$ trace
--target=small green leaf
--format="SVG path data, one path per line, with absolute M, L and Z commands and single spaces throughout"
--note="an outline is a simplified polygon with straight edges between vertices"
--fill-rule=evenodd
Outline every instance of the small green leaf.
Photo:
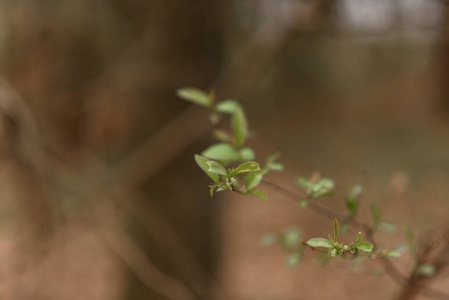
M 247 147 L 240 150 L 240 156 L 241 160 L 245 161 L 254 160 L 255 158 L 255 153 L 251 148 Z
M 362 234 L 360 231 L 357 235 L 356 242 L 355 240 L 355 245 L 357 245 L 361 243 L 362 239 Z
M 328 178 L 322 178 L 316 183 L 311 183 L 311 190 L 310 195 L 314 198 L 319 198 L 321 197 L 333 195 L 334 193 L 333 191 L 335 186 L 334 181 Z
M 300 176 L 296 178 L 296 181 L 297 185 L 306 190 L 307 190 L 311 187 L 311 183 L 307 180 L 307 178 L 303 176 Z
M 265 162 L 265 168 L 271 171 L 283 171 L 284 169 L 284 165 L 280 163 L 276 162 L 276 161 L 280 156 L 280 154 L 279 153 L 275 153 L 267 158 Z
M 219 179 L 219 175 L 216 174 L 209 171 L 209 167 L 207 164 L 208 161 L 209 163 L 209 159 L 206 158 L 199 155 L 195 155 L 195 160 L 200 168 L 216 183 L 217 183 Z
M 384 231 L 392 233 L 393 232 L 396 230 L 396 224 L 390 221 L 383 220 L 381 221 L 380 221 L 378 225 L 378 229 Z
M 269 233 L 264 235 L 263 235 L 261 239 L 260 240 L 260 244 L 263 246 L 270 246 L 276 244 L 278 241 L 278 235 L 274 233 Z
M 374 246 L 372 243 L 368 242 L 362 242 L 357 245 L 357 249 L 361 251 L 367 252 L 371 252 Z
M 431 264 L 421 264 L 417 269 L 417 274 L 424 276 L 430 277 L 434 275 L 435 275 L 436 271 L 435 266 Z
M 208 171 L 213 173 L 225 176 L 229 175 L 228 174 L 225 168 L 219 163 L 215 161 L 209 160 L 209 161 L 205 163 L 209 166 Z
M 227 143 L 218 143 L 208 147 L 208 148 L 201 153 L 201 155 L 212 160 L 221 161 L 236 161 L 240 159 L 240 157 L 239 153 L 235 150 L 233 146 Z
M 245 162 L 240 165 L 232 171 L 231 176 L 234 176 L 243 173 L 259 171 L 261 170 L 258 163 L 256 162 Z
M 406 229 L 406 238 L 408 246 L 410 250 L 410 252 L 414 253 L 416 251 L 415 238 L 413 228 L 412 230 L 411 226 L 407 226 Z
M 311 238 L 306 242 L 309 246 L 316 247 L 332 248 L 334 247 L 332 242 L 330 240 L 323 238 Z
M 302 256 L 300 252 L 295 252 L 291 254 L 290 254 L 287 256 L 285 261 L 287 265 L 288 266 L 292 268 L 296 266 L 301 263 L 302 257 Z
M 377 230 L 378 225 L 381 220 L 382 216 L 381 210 L 377 203 L 372 203 L 370 207 L 372 215 L 373 221 L 373 229 L 376 230 Z
M 268 165 L 267 168 L 268 169 L 271 171 L 283 171 L 285 168 L 283 164 L 279 163 L 272 163 Z
M 338 254 L 337 248 L 336 250 L 335 248 L 331 250 L 330 255 L 332 257 L 336 257 Z
M 231 139 L 230 135 L 226 132 L 222 130 L 218 129 L 214 129 L 212 132 L 213 136 L 217 139 L 223 142 L 230 142 L 231 140 Z
M 354 199 L 358 197 L 363 191 L 363 186 L 359 184 L 351 188 L 348 194 L 348 198 L 350 198 Z
M 308 206 L 308 200 L 306 199 L 300 199 L 299 202 L 300 207 L 303 208 L 307 208 Z
M 343 233 L 343 235 L 347 233 L 349 230 L 349 225 L 347 221 L 344 221 L 340 227 L 340 231 L 342 235 Z
M 178 98 L 179 97 L 183 99 L 205 107 L 210 107 L 211 105 L 212 104 L 208 94 L 201 90 L 196 88 L 190 87 L 185 87 L 187 88 L 182 88 L 177 91 Z
M 248 176 L 246 180 L 246 189 L 249 190 L 250 190 L 258 186 L 261 181 L 263 177 L 263 175 L 256 172 L 251 172 Z
M 300 229 L 295 227 L 293 227 L 285 230 L 283 234 L 283 246 L 286 248 L 291 249 L 295 248 L 300 245 L 301 240 L 302 236 L 302 233 Z
M 232 124 L 234 135 L 236 146 L 240 149 L 244 144 L 247 137 L 248 131 L 248 127 L 246 117 L 244 112 L 243 109 L 237 109 L 233 114 L 232 120 Z
M 215 110 L 222 113 L 234 114 L 237 110 L 242 110 L 242 106 L 236 101 L 234 100 L 226 100 L 221 102 L 220 102 L 215 106 Z
M 389 257 L 395 257 L 393 258 L 401 257 L 402 253 L 401 255 L 401 252 L 397 251 L 390 251 L 384 256 Z
M 338 241 L 337 240 L 339 233 L 340 227 L 337 219 L 335 217 L 334 219 L 333 227 L 334 229 L 334 241 Z
M 264 200 L 267 200 L 267 196 L 266 195 L 263 191 L 255 189 L 252 189 L 247 192 L 249 193 L 260 198 Z
M 357 212 L 358 212 L 359 204 L 358 200 L 354 198 L 346 198 L 346 205 L 349 211 L 349 217 L 353 217 L 356 216 Z

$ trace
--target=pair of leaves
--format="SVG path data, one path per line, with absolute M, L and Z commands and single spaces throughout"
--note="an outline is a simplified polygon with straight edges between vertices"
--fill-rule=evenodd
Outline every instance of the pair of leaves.
M 246 162 L 239 165 L 238 167 L 227 170 L 219 163 L 213 160 L 210 160 L 205 157 L 199 155 L 195 155 L 195 160 L 201 169 L 216 183 L 217 183 L 219 179 L 219 175 L 226 176 L 230 178 L 243 173 L 251 172 L 260 171 L 259 163 L 255 162 Z
M 335 186 L 334 181 L 328 178 L 321 178 L 316 182 L 309 181 L 308 179 L 302 176 L 301 176 L 297 178 L 297 184 L 306 191 L 307 195 L 312 198 L 315 199 L 322 197 L 333 195 Z

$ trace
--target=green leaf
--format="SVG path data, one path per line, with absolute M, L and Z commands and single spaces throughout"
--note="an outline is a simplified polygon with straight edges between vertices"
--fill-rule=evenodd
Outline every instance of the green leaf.
M 299 202 L 300 207 L 303 208 L 307 208 L 308 206 L 308 200 L 306 199 L 300 199 Z
M 361 251 L 367 252 L 371 252 L 374 246 L 372 243 L 368 242 L 362 242 L 357 245 L 357 249 Z
M 205 107 L 210 107 L 211 105 L 212 104 L 208 94 L 201 90 L 196 88 L 190 87 L 185 87 L 187 88 L 182 88 L 177 91 L 177 96 L 183 99 Z
M 241 160 L 245 161 L 254 160 L 255 158 L 255 153 L 251 148 L 247 147 L 240 150 L 240 156 Z
M 381 221 L 380 221 L 378 225 L 378 229 L 384 231 L 392 233 L 393 232 L 396 230 L 396 224 L 390 221 L 383 220 Z
M 302 234 L 301 230 L 298 228 L 292 227 L 294 228 L 289 228 L 284 231 L 283 236 L 283 246 L 286 248 L 291 249 L 295 248 L 300 245 Z
M 263 178 L 263 175 L 256 172 L 253 172 L 249 174 L 246 180 L 246 189 L 249 190 L 250 190 L 254 188 L 259 185 L 259 184 Z
M 373 221 L 373 229 L 376 230 L 377 230 L 378 225 L 381 220 L 382 216 L 381 210 L 377 203 L 372 203 L 370 207 L 372 215 Z
M 356 242 L 355 240 L 355 245 L 357 245 L 361 243 L 362 239 L 362 234 L 360 231 L 357 235 Z
M 276 161 L 280 156 L 280 154 L 279 153 L 275 153 L 268 157 L 265 162 L 265 168 L 272 171 L 283 171 L 284 169 L 284 165 L 280 163 L 276 162 Z
M 417 269 L 417 274 L 425 276 L 430 277 L 434 275 L 435 275 L 436 271 L 435 266 L 431 264 L 421 264 Z
M 206 158 L 199 155 L 195 155 L 195 160 L 199 167 L 216 183 L 219 181 L 219 175 L 216 174 L 209 171 L 209 167 L 207 164 L 208 161 L 209 163 L 209 159 Z
M 349 230 L 349 225 L 347 221 L 344 221 L 340 227 L 340 231 L 342 235 L 343 233 L 343 235 L 347 233 Z
M 330 255 L 332 257 L 336 257 L 338 254 L 337 248 L 336 250 L 335 248 L 331 250 Z
M 337 240 L 339 233 L 340 227 L 337 219 L 335 217 L 334 220 L 334 224 L 333 222 L 334 232 L 334 241 L 338 241 Z
M 323 238 L 311 238 L 306 242 L 309 246 L 316 247 L 332 248 L 334 247 L 332 242 L 330 240 Z
M 354 198 L 346 198 L 346 205 L 349 211 L 349 217 L 352 217 L 356 216 L 357 212 L 358 212 L 359 204 L 358 200 Z
M 414 232 L 411 226 L 407 226 L 406 229 L 406 238 L 408 246 L 411 252 L 413 253 L 416 251 L 415 240 Z
M 308 181 L 306 177 L 302 176 L 298 176 L 296 179 L 296 182 L 298 185 L 299 186 L 305 189 L 306 189 L 310 186 L 310 182 Z
M 212 160 L 223 161 L 236 161 L 240 159 L 240 155 L 239 154 L 234 148 L 231 144 L 225 143 L 219 143 L 212 145 L 202 152 L 201 155 L 208 158 Z
M 255 189 L 252 189 L 247 192 L 249 193 L 260 198 L 264 200 L 267 200 L 267 196 L 266 195 L 263 191 Z
M 264 235 L 263 235 L 261 239 L 260 240 L 260 244 L 263 246 L 270 246 L 276 244 L 278 241 L 278 235 L 274 233 L 269 233 Z
M 348 194 L 348 198 L 350 198 L 354 199 L 358 197 L 363 191 L 363 186 L 359 184 L 351 188 Z
M 222 130 L 218 129 L 214 129 L 212 132 L 213 136 L 217 139 L 223 142 L 230 142 L 231 140 L 231 139 L 230 135 L 226 132 Z
M 400 257 L 402 256 L 401 252 L 397 251 L 390 251 L 384 256 L 389 257 L 393 257 L 395 258 Z
M 283 171 L 285 168 L 283 164 L 279 163 L 272 163 L 266 167 L 271 171 Z
M 335 186 L 334 181 L 328 178 L 322 178 L 316 183 L 310 183 L 309 181 L 309 185 L 311 185 L 311 192 L 308 193 L 314 198 L 317 198 L 332 195 Z
M 258 163 L 256 162 L 245 162 L 240 165 L 231 172 L 231 176 L 234 176 L 243 173 L 259 171 L 261 170 Z
M 244 112 L 243 109 L 237 109 L 233 114 L 232 120 L 232 124 L 234 135 L 236 146 L 240 149 L 244 144 L 247 137 L 248 131 L 248 127 L 246 117 Z
M 300 252 L 295 252 L 291 254 L 290 254 L 287 256 L 285 261 L 287 265 L 288 266 L 292 268 L 300 264 L 301 260 L 302 260 L 302 256 Z
M 328 237 L 329 239 L 332 243 L 333 245 L 335 242 L 335 241 L 328 232 Z
M 220 102 L 215 106 L 215 110 L 222 113 L 234 114 L 237 110 L 241 110 L 243 109 L 242 107 L 237 101 L 233 100 L 227 100 Z
M 213 173 L 225 176 L 229 175 L 228 174 L 225 168 L 219 163 L 215 161 L 209 160 L 209 161 L 205 163 L 209 166 L 208 171 Z

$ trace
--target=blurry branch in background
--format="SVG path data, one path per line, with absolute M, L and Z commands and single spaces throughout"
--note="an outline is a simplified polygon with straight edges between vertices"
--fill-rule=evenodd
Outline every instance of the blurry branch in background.
M 9 108 L 3 112 L 10 118 L 15 119 L 20 131 L 27 145 L 20 156 L 26 163 L 30 163 L 45 183 L 47 177 L 42 172 L 42 161 L 53 168 L 58 168 L 62 166 L 68 167 L 81 178 L 90 193 L 79 196 L 88 199 L 102 199 L 111 203 L 119 203 L 138 220 L 151 236 L 155 239 L 157 246 L 161 248 L 175 268 L 179 269 L 196 293 L 200 294 L 202 299 L 206 299 L 208 293 L 201 286 L 201 280 L 208 280 L 212 282 L 212 286 L 220 299 L 227 299 L 221 288 L 182 241 L 172 226 L 159 210 L 139 193 L 137 184 L 129 185 L 130 181 L 114 170 L 108 168 L 93 154 L 85 148 L 83 155 L 87 160 L 87 165 L 95 166 L 95 171 L 106 176 L 114 173 L 114 189 L 109 185 L 109 181 L 104 182 L 91 175 L 86 174 L 69 159 L 64 158 L 65 151 L 53 144 L 43 141 L 37 134 L 30 134 L 36 127 L 27 127 L 27 124 L 35 124 L 31 114 L 27 114 L 27 107 L 15 90 L 3 79 L 0 89 L 4 95 L 3 99 L 16 99 L 18 102 L 9 102 L 4 106 Z M 103 241 L 107 241 L 107 245 L 117 254 L 122 257 L 124 262 L 142 282 L 150 288 L 166 296 L 171 295 L 170 299 L 197 299 L 179 282 L 175 283 L 173 279 L 168 278 L 159 271 L 150 262 L 142 249 L 124 234 L 113 237 L 109 234 L 99 233 Z M 95 215 L 87 216 L 87 225 L 98 220 Z M 151 284 L 153 277 L 159 278 L 160 282 L 169 281 L 164 284 Z M 145 209 L 142 204 L 150 205 L 151 209 Z M 44 123 L 44 130 L 57 130 L 53 128 L 46 128 Z M 121 243 L 116 242 L 119 238 Z M 177 294 L 173 295 L 171 290 Z M 171 285 L 175 285 L 174 290 Z M 180 297 L 183 293 L 187 294 Z
M 187 287 L 175 279 L 164 274 L 155 267 L 148 258 L 144 251 L 125 233 L 115 228 L 113 231 L 97 230 L 97 236 L 104 240 L 107 245 L 116 253 L 142 282 L 150 289 L 169 299 L 173 300 L 184 299 L 189 300 L 198 299 Z

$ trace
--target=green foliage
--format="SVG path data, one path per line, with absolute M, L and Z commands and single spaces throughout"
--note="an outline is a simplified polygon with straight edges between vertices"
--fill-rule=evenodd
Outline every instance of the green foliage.
M 329 239 L 318 237 L 320 238 L 314 238 L 307 240 L 306 244 L 312 247 L 331 249 L 329 251 L 330 256 L 333 257 L 338 256 L 344 254 L 356 254 L 360 251 L 367 252 L 371 252 L 375 246 L 371 243 L 366 241 L 362 242 L 362 234 L 363 233 L 359 232 L 356 238 L 355 242 L 351 243 L 349 246 L 342 243 L 337 242 L 339 234 L 340 228 L 338 220 L 335 217 L 333 225 L 334 233 L 333 239 L 329 234 Z
M 309 246 L 314 247 L 332 248 L 334 247 L 333 242 L 330 241 L 330 240 L 323 238 L 311 238 L 306 242 Z
M 253 172 L 259 171 L 261 170 L 258 163 L 256 162 L 247 162 L 243 163 L 236 168 L 231 170 L 230 172 L 230 176 L 232 177 L 237 175 L 239 174 Z
M 297 185 L 306 191 L 308 197 L 312 199 L 316 199 L 327 196 L 330 196 L 334 194 L 335 185 L 333 180 L 326 178 L 320 178 L 315 183 L 302 176 L 299 176 L 296 181 Z
M 209 171 L 209 165 L 206 163 L 210 161 L 206 158 L 199 155 L 195 155 L 195 160 L 201 169 L 216 183 L 218 182 L 219 178 L 219 176 L 215 173 L 213 173 Z
M 183 99 L 194 103 L 201 106 L 207 107 L 211 107 L 213 103 L 213 98 L 209 95 L 203 91 L 199 89 L 191 87 L 186 87 L 188 88 L 183 88 L 178 90 L 177 93 L 178 96 Z
M 263 191 L 255 189 L 250 189 L 252 190 L 248 190 L 248 194 L 249 193 L 260 198 L 264 200 L 267 200 L 267 196 L 266 195 Z
M 234 100 L 226 100 L 219 103 L 215 106 L 215 111 L 222 113 L 233 114 L 237 112 L 239 110 L 243 111 L 243 109 L 241 105 L 237 102 Z
M 253 149 L 245 146 L 248 136 L 248 122 L 243 108 L 236 100 L 227 100 L 216 103 L 214 92 L 208 93 L 195 88 L 186 88 L 176 91 L 179 97 L 209 109 L 211 122 L 216 125 L 229 115 L 229 130 L 221 129 L 213 129 L 213 135 L 219 142 L 208 147 L 199 155 L 195 155 L 195 160 L 200 168 L 213 180 L 208 189 L 211 196 L 216 192 L 229 191 L 238 192 L 245 195 L 253 195 L 262 199 L 266 200 L 267 196 L 259 187 L 268 172 L 284 170 L 284 165 L 278 162 L 280 155 L 276 153 L 269 156 L 262 165 L 255 161 L 256 155 Z M 333 257 L 340 256 L 353 256 L 353 265 L 358 265 L 367 257 L 375 257 L 384 258 L 400 256 L 404 248 L 397 247 L 390 251 L 377 250 L 373 253 L 374 245 L 368 241 L 363 241 L 362 232 L 358 233 L 354 241 L 348 245 L 338 241 L 340 235 L 347 232 L 351 223 L 360 224 L 360 222 L 353 220 L 357 215 L 360 205 L 359 199 L 364 189 L 361 185 L 355 185 L 349 190 L 344 202 L 347 209 L 346 217 L 341 223 L 335 218 L 333 222 L 333 237 L 329 233 L 327 238 L 319 237 L 311 238 L 304 242 L 300 228 L 293 227 L 277 233 L 268 233 L 262 237 L 260 243 L 265 246 L 278 245 L 286 252 L 285 262 L 288 267 L 295 267 L 302 261 L 304 254 L 304 249 L 309 248 L 319 252 L 318 259 L 320 264 L 324 264 Z M 301 207 L 306 208 L 311 206 L 313 202 L 323 197 L 335 195 L 335 182 L 331 179 L 314 175 L 311 179 L 301 176 L 296 179 L 296 184 L 306 192 L 306 196 L 298 200 Z M 393 232 L 396 227 L 393 222 L 382 219 L 382 212 L 378 204 L 374 203 L 370 206 L 372 218 L 372 225 L 367 232 L 373 233 L 378 230 Z M 424 276 L 432 276 L 435 271 L 434 265 L 422 264 L 417 269 L 418 274 Z M 408 227 L 406 232 L 408 247 L 411 252 L 416 252 L 413 231 Z M 363 224 L 364 230 L 369 225 Z
M 361 193 L 362 193 L 363 189 L 364 188 L 360 185 L 355 185 L 355 186 L 351 188 L 346 199 L 345 198 L 345 203 L 348 209 L 348 217 L 351 218 L 355 217 L 358 211 L 359 206 L 359 202 L 358 198 Z
M 239 161 L 240 159 L 240 155 L 238 151 L 234 149 L 234 148 L 231 144 L 227 143 L 219 143 L 210 146 L 201 153 L 201 155 L 212 160 L 215 160 L 224 162 L 228 162 Z
M 233 114 L 232 121 L 232 125 L 234 136 L 235 143 L 237 147 L 237 148 L 241 148 L 244 144 L 247 137 L 248 131 L 248 127 L 246 117 L 242 109 L 237 109 Z
M 435 266 L 431 264 L 423 264 L 419 265 L 416 271 L 417 274 L 420 275 L 428 277 L 435 275 L 436 271 Z

